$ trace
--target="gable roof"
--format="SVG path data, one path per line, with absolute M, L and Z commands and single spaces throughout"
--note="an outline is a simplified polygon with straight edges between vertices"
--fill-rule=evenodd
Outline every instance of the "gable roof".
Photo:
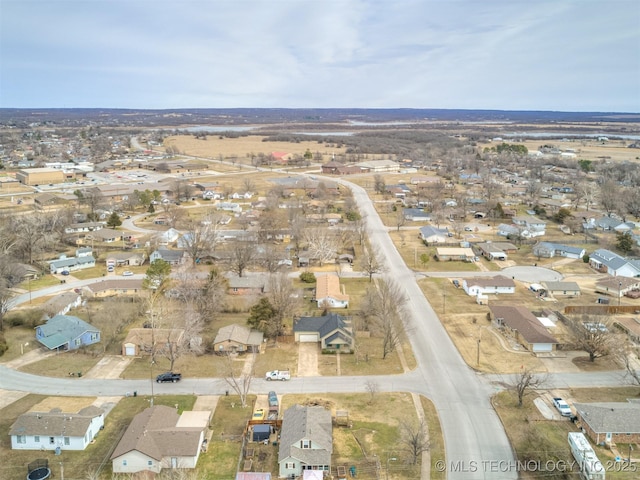
M 293 457 L 307 464 L 320 464 L 326 462 L 332 451 L 332 423 L 331 412 L 320 406 L 311 406 L 293 405 L 284 412 L 281 433 L 279 454 L 278 461 L 281 462 L 289 457 Z M 312 449 L 304 449 L 294 446 L 304 439 L 312 440 Z
M 350 326 L 348 321 L 343 317 L 335 313 L 330 313 L 321 317 L 302 317 L 295 321 L 293 327 L 293 332 L 318 332 L 321 338 L 338 329 L 349 333 Z
M 238 324 L 232 324 L 220 328 L 214 340 L 214 344 L 226 341 L 232 341 L 246 345 L 260 345 L 263 340 L 263 333 Z
M 576 403 L 574 405 L 579 414 L 581 420 L 589 425 L 590 429 L 596 433 L 627 433 L 636 434 L 640 433 L 640 403 L 632 402 L 627 403 L 621 402 L 603 402 L 601 403 Z
M 51 298 L 44 303 L 42 307 L 44 311 L 50 314 L 55 314 L 60 311 L 72 304 L 78 301 L 80 297 L 77 293 L 73 292 L 64 292 Z
M 536 251 L 539 249 L 543 251 L 563 252 L 576 255 L 584 255 L 584 249 L 580 247 L 576 247 L 550 242 L 539 242 L 538 244 L 534 245 L 533 250 Z
M 104 414 L 104 411 L 94 406 L 89 406 L 76 413 L 63 412 L 58 409 L 54 409 L 49 412 L 28 412 L 19 416 L 10 429 L 9 435 L 34 435 L 49 436 L 53 435 L 57 436 L 64 431 L 65 436 L 74 437 L 83 437 L 86 433 L 91 423 L 92 419 Z
M 111 456 L 111 460 L 127 453 L 135 450 L 158 461 L 167 455 L 184 456 L 196 455 L 198 451 L 200 436 L 202 429 L 197 427 L 176 427 L 180 417 L 175 408 L 164 406 L 154 406 L 146 409 L 134 417 Z
M 349 300 L 349 296 L 342 294 L 340 287 L 340 280 L 337 275 L 329 274 L 316 275 L 316 299 L 323 299 L 329 297 L 331 297 L 337 300 Z
M 94 332 L 99 333 L 98 329 L 85 322 L 78 317 L 66 315 L 57 315 L 49 319 L 45 324 L 38 327 L 42 336 L 37 340 L 50 349 L 54 349 L 59 347 L 74 339 L 79 337 L 86 332 Z
M 421 234 L 424 238 L 427 238 L 433 236 L 445 236 L 445 238 L 448 234 L 448 230 L 446 228 L 444 229 L 440 229 L 429 225 L 422 227 L 419 230 Z
M 514 287 L 515 289 L 515 284 L 513 280 L 509 278 L 502 275 L 497 275 L 493 277 L 476 277 L 470 278 L 465 280 L 469 287 L 473 286 L 486 287 Z
M 580 287 L 576 282 L 550 281 L 544 281 L 543 284 L 549 291 L 580 291 Z
M 505 325 L 514 330 L 517 330 L 520 334 L 529 344 L 542 343 L 548 343 L 555 344 L 559 343 L 553 336 L 548 333 L 546 329 L 540 322 L 527 308 L 519 306 L 493 305 L 489 305 L 490 309 L 496 319 L 501 319 Z

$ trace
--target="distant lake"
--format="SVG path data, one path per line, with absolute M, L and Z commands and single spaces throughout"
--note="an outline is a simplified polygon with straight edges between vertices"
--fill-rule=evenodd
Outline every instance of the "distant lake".
M 184 130 L 190 132 L 213 132 L 217 133 L 222 132 L 243 132 L 252 130 L 257 127 L 251 126 L 215 126 L 199 125 L 190 127 L 178 128 L 180 130 Z
M 336 132 L 329 132 L 319 131 L 317 132 L 293 132 L 294 134 L 305 135 L 331 136 L 351 136 L 359 132 L 348 132 L 344 131 Z

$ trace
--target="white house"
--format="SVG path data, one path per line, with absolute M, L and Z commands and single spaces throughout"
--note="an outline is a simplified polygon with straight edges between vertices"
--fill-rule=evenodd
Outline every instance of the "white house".
M 524 228 L 528 231 L 531 237 L 541 236 L 545 234 L 546 226 L 546 222 L 535 217 L 530 215 L 525 215 L 523 216 L 516 216 L 512 217 L 512 220 L 515 225 L 519 227 Z
M 201 451 L 205 432 L 212 413 L 208 411 L 196 412 L 184 412 L 180 416 L 175 408 L 164 406 L 154 406 L 148 408 L 133 418 L 111 456 L 113 473 L 134 473 L 148 470 L 157 474 L 164 468 L 170 468 L 191 469 L 195 468 Z
M 345 294 L 341 291 L 340 281 L 337 275 L 330 274 L 316 275 L 316 301 L 319 309 L 327 306 L 334 308 L 345 308 L 349 306 L 349 296 Z
M 492 294 L 510 294 L 515 293 L 515 284 L 513 280 L 502 275 L 498 275 L 494 277 L 478 277 L 466 279 L 463 280 L 462 285 L 464 290 L 468 295 L 473 296 Z
M 419 229 L 419 235 L 422 240 L 427 243 L 445 243 L 449 241 L 449 233 L 447 229 L 441 229 L 431 226 L 424 226 Z
M 48 412 L 28 412 L 19 416 L 10 429 L 11 443 L 12 449 L 19 450 L 69 450 L 82 451 L 88 446 L 104 425 L 104 411 L 94 406 L 89 406 L 75 413 L 61 412 L 58 408 Z
M 589 262 L 590 266 L 599 271 L 613 276 L 630 277 L 635 277 L 640 276 L 640 261 L 636 260 L 629 260 L 615 253 L 605 249 L 599 249 L 589 254 Z
M 570 246 L 549 242 L 540 242 L 533 246 L 532 251 L 533 255 L 543 258 L 552 258 L 556 256 L 577 259 L 583 258 L 586 252 L 584 248 Z

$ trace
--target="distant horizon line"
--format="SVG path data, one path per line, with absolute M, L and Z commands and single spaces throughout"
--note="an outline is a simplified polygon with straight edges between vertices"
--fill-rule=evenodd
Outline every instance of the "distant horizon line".
M 435 108 L 429 107 L 425 108 L 421 107 L 174 107 L 168 108 L 106 107 L 9 107 L 0 107 L 0 111 L 13 110 L 98 110 L 125 111 L 198 111 L 261 110 L 280 111 L 289 110 L 334 111 L 454 111 L 477 112 L 514 112 L 537 113 L 559 113 L 625 115 L 640 115 L 640 111 L 636 112 L 632 111 L 597 110 L 569 110 L 523 109 L 485 108 Z

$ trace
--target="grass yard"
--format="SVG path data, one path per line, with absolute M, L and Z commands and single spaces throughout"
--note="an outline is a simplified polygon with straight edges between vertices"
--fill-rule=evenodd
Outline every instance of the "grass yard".
M 254 373 L 256 377 L 263 378 L 267 371 L 276 370 L 290 370 L 292 376 L 297 375 L 298 355 L 298 345 L 293 343 L 273 342 L 267 342 L 263 353 L 257 356 L 254 366 Z
M 75 374 L 79 373 L 84 374 L 96 365 L 102 357 L 102 352 L 98 353 L 92 353 L 83 351 L 77 351 L 61 352 L 55 355 L 34 363 L 27 364 L 18 368 L 21 371 L 37 375 L 43 375 L 51 377 L 69 377 L 70 372 Z
M 569 448 L 567 440 L 567 433 L 579 431 L 576 425 L 566 419 L 556 421 L 545 419 L 534 404 L 535 393 L 525 397 L 523 407 L 518 407 L 516 394 L 511 391 L 503 391 L 494 396 L 492 402 L 504 426 L 518 459 L 522 461 L 535 460 L 541 461 L 543 465 L 548 460 L 570 462 L 574 460 Z M 611 401 L 624 401 L 632 395 L 638 396 L 638 388 L 627 388 L 616 389 L 579 389 L 571 390 L 571 394 L 576 401 L 586 402 Z M 616 462 L 611 451 L 604 448 L 595 446 L 594 450 L 605 467 Z M 631 480 L 637 478 L 637 472 L 616 472 L 608 467 L 606 477 L 617 480 Z M 543 472 L 545 478 L 566 478 L 560 475 L 555 476 L 549 471 L 524 473 L 521 478 L 538 479 Z
M 400 426 L 403 421 L 411 423 L 418 421 L 411 394 L 401 392 L 397 393 L 378 393 L 372 398 L 365 394 L 325 394 L 312 396 L 298 395 L 284 395 L 282 402 L 282 412 L 294 404 L 321 405 L 331 410 L 334 417 L 336 410 L 347 410 L 351 427 L 333 426 L 333 442 L 334 454 L 332 460 L 333 465 L 356 465 L 358 477 L 365 478 L 376 478 L 376 462 L 380 461 L 382 469 L 386 468 L 386 459 L 390 455 L 397 459 L 390 468 L 389 479 L 394 480 L 414 479 L 419 477 L 419 465 L 410 465 L 408 455 L 402 443 Z
M 9 432 L 11 426 L 19 415 L 31 411 L 39 404 L 43 407 L 72 404 L 74 399 L 52 397 L 48 398 L 37 395 L 29 395 L 0 410 L 0 457 L 1 473 L 2 479 L 21 479 L 26 477 L 26 464 L 37 458 L 47 459 L 55 477 L 60 475 L 60 462 L 64 465 L 65 478 L 86 478 L 88 472 L 95 472 L 101 467 L 101 479 L 111 478 L 111 465 L 109 457 L 113 448 L 134 416 L 150 405 L 146 397 L 133 397 L 123 398 L 113 409 L 105 419 L 105 427 L 96 438 L 96 442 L 88 446 L 85 451 L 63 451 L 58 457 L 51 451 L 40 452 L 11 450 Z M 174 407 L 178 403 L 178 411 L 191 410 L 196 397 L 188 396 L 157 396 L 155 404 Z
M 403 373 L 401 362 L 397 351 L 388 354 L 386 359 L 382 360 L 382 340 L 376 337 L 368 338 L 361 336 L 356 336 L 358 346 L 357 353 L 353 354 L 340 354 L 340 375 L 348 376 L 355 375 L 374 375 L 397 374 Z M 318 358 L 318 368 L 320 375 L 327 376 L 337 375 L 337 363 L 338 359 L 336 354 L 320 354 Z M 403 347 L 410 351 L 410 347 L 407 345 Z M 415 359 L 412 364 L 415 368 Z
M 446 460 L 444 440 L 440 424 L 438 419 L 438 415 L 434 405 L 428 398 L 420 396 L 420 400 L 424 411 L 429 433 L 431 472 L 431 480 L 446 480 L 446 473 L 441 469 L 435 468 L 436 462 Z

